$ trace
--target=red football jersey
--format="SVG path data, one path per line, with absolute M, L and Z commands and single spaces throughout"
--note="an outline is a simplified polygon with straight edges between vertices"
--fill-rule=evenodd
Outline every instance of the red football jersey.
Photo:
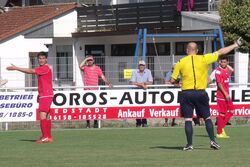
M 229 71 L 228 68 L 224 69 L 220 67 L 219 66 L 216 70 L 215 74 L 216 80 L 217 83 L 221 83 L 221 84 L 225 91 L 229 94 L 229 80 L 231 73 L 230 69 Z M 221 90 L 219 90 L 218 86 L 217 89 L 217 99 L 225 99 L 224 95 Z
M 53 98 L 53 94 L 52 79 L 52 71 L 49 65 L 48 64 L 44 64 L 46 65 L 43 65 L 37 68 L 35 68 L 35 72 L 38 78 L 38 91 L 40 98 L 43 97 L 50 97 L 52 96 Z

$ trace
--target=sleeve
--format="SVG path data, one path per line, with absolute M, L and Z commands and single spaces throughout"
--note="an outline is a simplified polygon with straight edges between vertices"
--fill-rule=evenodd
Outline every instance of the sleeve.
M 172 74 L 170 70 L 169 72 L 167 72 L 165 79 L 166 81 L 170 81 L 171 80 L 171 76 Z
M 35 68 L 35 71 L 36 75 L 44 75 L 48 73 L 50 69 L 48 65 L 45 65 Z
M 98 65 L 97 69 L 97 73 L 99 77 L 103 76 L 103 73 L 100 67 Z
M 215 73 L 216 82 L 219 83 L 223 83 L 223 78 L 222 80 L 221 72 L 218 70 L 216 70 Z
M 147 70 L 149 71 L 149 76 L 148 80 L 149 82 L 153 82 L 153 78 L 152 75 L 151 70 Z
M 130 78 L 130 82 L 136 82 L 136 70 L 133 70 L 131 80 Z
M 219 56 L 219 53 L 217 52 L 213 52 L 215 53 L 209 53 L 204 55 L 205 60 L 208 65 L 212 63 L 217 61 Z
M 178 77 L 180 73 L 180 60 L 175 66 L 174 70 L 171 77 L 176 80 L 178 80 Z
M 81 67 L 81 70 L 84 71 L 86 66 L 85 65 Z

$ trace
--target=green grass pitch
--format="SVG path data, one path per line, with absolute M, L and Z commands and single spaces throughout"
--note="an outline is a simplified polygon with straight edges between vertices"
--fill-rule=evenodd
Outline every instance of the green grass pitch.
M 245 167 L 250 166 L 250 126 L 240 126 L 234 127 L 228 126 L 225 131 L 232 137 L 229 139 L 217 140 L 221 146 L 221 150 L 212 150 L 209 146 L 209 141 L 204 127 L 195 127 L 193 136 L 194 150 L 189 152 L 182 151 L 182 147 L 186 144 L 186 140 L 183 127 L 177 128 L 142 128 L 104 129 L 106 128 L 98 129 L 66 130 L 57 130 L 53 131 L 54 139 L 54 143 L 50 144 L 36 144 L 34 141 L 40 136 L 40 131 L 18 131 L 0 132 L 0 167 L 91 167 L 169 167 L 180 167 L 184 166 L 195 167 Z

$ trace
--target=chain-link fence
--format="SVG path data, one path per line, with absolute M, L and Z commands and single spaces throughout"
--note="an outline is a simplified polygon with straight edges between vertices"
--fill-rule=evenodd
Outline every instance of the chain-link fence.
M 124 47 L 126 48 L 116 50 L 113 47 L 113 51 L 112 55 L 108 55 L 94 56 L 96 64 L 100 66 L 106 77 L 110 80 L 113 85 L 129 85 L 129 79 L 124 79 L 124 69 L 130 69 L 137 68 L 137 63 L 140 58 L 136 61 L 134 61 L 133 52 L 130 53 L 130 46 Z M 75 62 L 72 53 L 69 52 L 63 53 L 58 52 L 56 56 L 49 58 L 49 62 L 53 69 L 53 78 L 54 86 L 59 86 L 61 90 L 66 86 L 78 86 L 76 82 L 79 79 L 82 83 L 83 76 Z M 171 55 L 167 49 L 167 44 L 164 44 L 157 46 L 157 55 L 153 46 L 149 47 L 148 52 L 149 54 L 146 58 L 147 66 L 152 72 L 155 86 L 156 85 L 164 84 L 166 74 L 171 68 L 174 63 L 184 56 L 176 50 L 177 55 Z M 8 79 L 9 83 L 13 83 L 11 87 L 15 86 L 16 87 L 37 87 L 37 79 L 35 75 L 24 74 L 17 72 L 5 72 L 2 66 L 1 74 L 3 79 Z M 39 122 L 19 122 L 17 123 L 0 123 L 0 130 L 13 129 L 11 130 L 20 129 L 39 129 Z M 13 62 L 17 65 L 23 67 L 28 67 L 33 68 L 37 66 L 36 53 L 30 53 L 29 57 L 26 60 L 14 58 L 1 58 L 1 62 Z M 135 120 L 106 120 L 101 122 L 102 127 L 133 127 L 135 124 Z M 54 121 L 53 126 L 56 128 L 82 128 L 86 127 L 86 121 Z M 237 117 L 232 119 L 232 124 L 248 124 L 249 122 L 248 118 L 241 118 Z M 163 119 L 153 119 L 149 121 L 149 126 L 161 126 L 165 123 Z M 230 65 L 234 68 L 234 56 L 230 54 Z M 181 119 L 177 119 L 177 123 L 181 126 L 183 123 Z M 232 84 L 234 81 L 234 73 L 231 80 Z M 7 84 L 1 87 L 6 87 L 9 85 Z M 217 65 L 212 65 L 214 69 Z M 100 81 L 100 85 L 102 85 L 103 81 Z M 8 89 L 8 91 L 13 91 L 15 90 Z M 0 91 L 5 91 L 7 90 L 1 89 Z M 75 75 L 78 71 L 79 75 Z M 248 74 L 248 82 L 250 78 Z M 212 70 L 211 66 L 210 73 Z M 112 46 L 116 47 L 120 46 Z

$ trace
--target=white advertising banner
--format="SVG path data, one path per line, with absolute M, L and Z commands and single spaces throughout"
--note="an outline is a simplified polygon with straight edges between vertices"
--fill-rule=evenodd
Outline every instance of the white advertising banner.
M 95 90 L 91 91 L 87 90 L 73 91 L 55 91 L 54 99 L 51 108 L 51 120 L 89 120 L 98 119 L 102 120 L 107 119 L 123 119 L 146 118 L 169 118 L 180 117 L 180 112 L 178 100 L 180 89 L 173 89 L 168 88 L 164 89 L 149 89 L 145 90 L 139 89 L 109 90 Z M 0 97 L 0 122 L 32 121 L 38 120 L 36 109 L 37 110 L 38 105 L 36 99 L 38 93 L 30 92 L 1 92 Z M 250 116 L 250 88 L 231 88 L 230 92 L 235 108 L 235 112 L 234 116 Z M 210 99 L 210 111 L 212 116 L 215 117 L 218 115 L 216 103 L 216 89 L 208 88 L 207 92 Z
M 36 121 L 36 110 L 38 106 L 37 101 L 36 103 L 37 97 L 37 92 L 0 92 L 0 122 L 11 122 L 30 121 Z

